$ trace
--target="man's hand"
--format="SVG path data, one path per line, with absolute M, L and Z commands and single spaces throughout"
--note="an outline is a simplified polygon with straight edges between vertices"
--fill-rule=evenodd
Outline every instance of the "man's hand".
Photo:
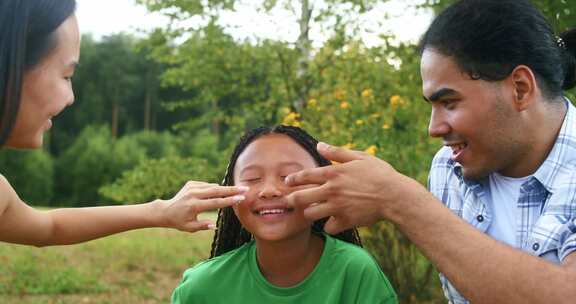
M 355 226 L 365 226 L 370 225 L 384 218 L 389 219 L 407 198 L 406 196 L 416 189 L 426 191 L 421 185 L 397 172 L 387 163 L 366 153 L 334 147 L 323 143 L 318 143 L 318 151 L 327 159 L 340 163 L 330 166 L 305 170 L 289 175 L 286 179 L 286 183 L 290 186 L 294 186 L 315 184 L 320 186 L 292 192 L 287 199 L 290 204 L 305 208 L 304 215 L 311 220 L 330 217 L 325 226 L 326 232 L 334 234 Z

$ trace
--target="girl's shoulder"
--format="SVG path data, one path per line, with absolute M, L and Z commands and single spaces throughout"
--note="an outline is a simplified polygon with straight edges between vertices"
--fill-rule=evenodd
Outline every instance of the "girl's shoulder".
M 367 251 L 363 248 L 357 245 L 343 241 L 328 235 L 326 235 L 326 245 L 328 252 L 332 257 L 339 260 L 343 260 L 350 263 L 361 264 L 366 264 L 376 266 L 377 264 L 372 255 Z
M 359 246 L 327 236 L 326 241 L 329 256 L 326 257 L 331 260 L 332 273 L 340 271 L 344 277 L 346 277 L 348 282 L 355 282 L 355 286 L 349 285 L 349 288 L 361 290 L 366 298 L 366 303 L 397 303 L 395 291 L 376 260 L 368 251 Z M 372 296 L 374 301 L 369 300 Z

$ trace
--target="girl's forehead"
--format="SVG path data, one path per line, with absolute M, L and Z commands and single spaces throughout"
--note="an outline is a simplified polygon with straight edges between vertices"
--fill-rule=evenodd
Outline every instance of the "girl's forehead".
M 236 162 L 235 171 L 250 166 L 254 166 L 271 164 L 290 163 L 292 162 L 300 164 L 304 167 L 317 166 L 311 154 L 293 139 L 287 135 L 274 133 L 261 136 L 248 144 L 244 150 L 239 156 Z

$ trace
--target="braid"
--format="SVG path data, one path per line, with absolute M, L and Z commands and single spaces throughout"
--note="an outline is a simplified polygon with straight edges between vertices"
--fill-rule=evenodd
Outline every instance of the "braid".
M 269 134 L 285 134 L 291 138 L 309 153 L 320 167 L 331 165 L 331 162 L 318 153 L 316 148 L 318 141 L 302 129 L 291 126 L 280 125 L 273 128 L 263 127 L 256 128 L 249 131 L 242 137 L 232 153 L 222 184 L 226 186 L 234 185 L 234 169 L 237 159 L 249 144 L 261 136 Z M 252 240 L 252 235 L 244 229 L 233 211 L 232 207 L 227 207 L 219 210 L 218 214 L 217 225 L 212 245 L 210 257 L 215 257 L 235 249 Z M 358 232 L 356 228 L 346 230 L 333 236 L 336 238 L 358 246 L 362 246 Z M 314 222 L 312 226 L 312 231 L 319 233 L 325 233 L 323 228 L 328 218 L 324 218 Z

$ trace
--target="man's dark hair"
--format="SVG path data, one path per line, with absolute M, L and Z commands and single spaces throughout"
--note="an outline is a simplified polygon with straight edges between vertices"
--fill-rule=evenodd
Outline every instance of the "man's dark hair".
M 541 89 L 546 97 L 553 99 L 562 95 L 562 90 L 568 90 L 576 86 L 576 30 L 571 30 L 557 36 L 541 12 L 529 0 L 461 0 L 446 9 L 436 17 L 420 42 L 420 51 L 431 49 L 454 59 L 460 68 L 472 78 L 490 81 L 505 80 L 518 65 L 525 65 L 532 70 Z
M 0 5 L 0 147 L 4 144 L 10 135 L 15 123 L 20 105 L 23 76 L 25 72 L 33 67 L 55 48 L 57 42 L 54 32 L 67 18 L 74 14 L 76 7 L 76 0 L 1 0 Z
M 242 137 L 232 153 L 222 185 L 229 186 L 234 185 L 234 168 L 237 160 L 240 155 L 250 143 L 262 136 L 269 134 L 283 134 L 288 136 L 306 150 L 320 167 L 331 165 L 331 162 L 318 153 L 316 146 L 318 141 L 303 130 L 297 127 L 280 125 L 273 128 L 265 127 L 261 127 L 250 130 Z M 232 207 L 227 207 L 219 210 L 217 222 L 217 229 L 215 233 L 210 257 L 216 257 L 239 247 L 252 239 L 252 235 L 244 229 L 233 211 Z M 356 229 L 350 229 L 333 236 L 339 239 L 356 245 L 361 246 L 360 238 Z M 320 233 L 324 232 L 323 227 L 327 219 L 322 219 L 314 222 L 312 228 L 314 232 Z

